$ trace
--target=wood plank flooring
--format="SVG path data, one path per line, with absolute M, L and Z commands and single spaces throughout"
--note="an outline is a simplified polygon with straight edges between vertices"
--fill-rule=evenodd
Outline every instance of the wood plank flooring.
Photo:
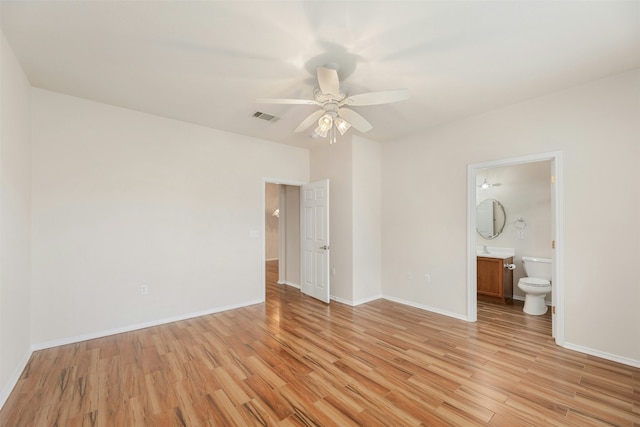
M 0 415 L 1 426 L 216 426 L 438 426 L 443 425 L 542 426 L 640 426 L 640 370 L 556 347 L 550 337 L 550 316 L 524 316 L 519 306 L 480 304 L 477 323 L 464 322 L 380 299 L 354 308 L 334 302 L 327 306 L 290 287 L 277 285 L 277 265 L 268 265 L 267 303 L 89 341 L 35 352 Z

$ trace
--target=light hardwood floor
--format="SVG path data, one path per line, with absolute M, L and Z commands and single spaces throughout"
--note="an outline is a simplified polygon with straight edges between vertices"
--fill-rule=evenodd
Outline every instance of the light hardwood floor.
M 268 266 L 267 303 L 123 334 L 35 352 L 22 376 L 0 414 L 0 426 L 199 426 L 203 425 L 366 426 L 462 425 L 529 426 L 563 425 L 580 426 L 640 426 L 640 370 L 557 347 L 550 336 L 550 318 L 524 315 L 517 306 L 479 305 L 478 323 L 467 323 L 381 299 L 354 308 L 333 301 L 329 306 L 301 294 L 298 290 L 275 284 L 278 266 Z

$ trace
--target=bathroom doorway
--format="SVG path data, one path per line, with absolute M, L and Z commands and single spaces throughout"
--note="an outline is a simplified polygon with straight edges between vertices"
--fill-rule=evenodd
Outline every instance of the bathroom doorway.
M 469 321 L 476 321 L 478 316 L 477 273 L 476 257 L 478 248 L 488 247 L 496 251 L 513 251 L 513 294 L 515 305 L 520 305 L 525 296 L 517 287 L 518 279 L 524 276 L 522 265 L 522 256 L 532 256 L 552 258 L 552 292 L 549 301 L 551 316 L 551 333 L 559 345 L 563 343 L 563 306 L 562 253 L 562 228 L 561 215 L 562 207 L 561 152 L 553 152 L 529 156 L 472 164 L 468 166 L 468 305 Z M 481 202 L 488 199 L 497 201 L 506 214 L 504 224 L 498 224 L 495 231 L 481 236 L 476 230 L 483 222 L 476 219 L 476 207 Z

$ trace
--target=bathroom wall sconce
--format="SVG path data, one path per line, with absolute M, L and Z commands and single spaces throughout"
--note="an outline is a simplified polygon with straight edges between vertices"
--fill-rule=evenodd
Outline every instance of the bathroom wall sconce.
M 525 229 L 527 226 L 527 224 L 524 218 L 522 216 L 515 221 L 514 222 L 514 227 L 517 229 Z

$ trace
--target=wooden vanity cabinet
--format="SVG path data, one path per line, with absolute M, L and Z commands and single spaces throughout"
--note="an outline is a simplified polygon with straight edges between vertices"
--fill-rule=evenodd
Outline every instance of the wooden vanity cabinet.
M 513 264 L 513 257 L 503 259 L 477 256 L 477 291 L 478 299 L 488 301 L 504 303 L 512 299 L 513 293 L 513 271 L 504 267 L 504 264 Z

